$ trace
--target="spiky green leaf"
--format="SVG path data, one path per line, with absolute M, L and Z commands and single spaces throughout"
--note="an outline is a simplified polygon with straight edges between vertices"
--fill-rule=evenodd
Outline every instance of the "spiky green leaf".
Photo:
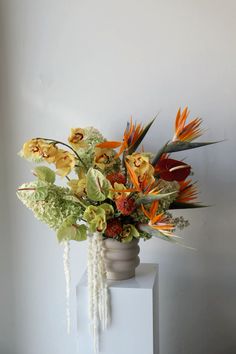
M 166 193 L 160 194 L 162 193 L 155 195 L 145 195 L 141 197 L 136 200 L 136 204 L 139 205 L 143 204 L 143 205 L 151 203 L 156 200 L 160 200 L 164 198 L 166 198 L 171 195 L 175 194 L 179 191 L 173 191 L 175 192 Z
M 170 205 L 169 209 L 181 209 L 196 208 L 200 208 L 209 207 L 209 205 L 204 205 L 197 203 L 184 203 L 178 202 L 174 202 Z
M 178 242 L 175 240 L 179 237 L 173 236 L 166 236 L 157 230 L 154 229 L 150 226 L 146 224 L 139 224 L 138 227 L 139 230 L 145 232 L 154 237 L 157 237 L 163 240 L 171 242 Z
M 142 133 L 135 143 L 131 146 L 130 147 L 128 150 L 128 155 L 132 154 L 138 147 L 142 141 L 152 125 L 156 118 L 156 115 L 144 128 Z
M 155 166 L 163 153 L 170 153 L 187 150 L 201 147 L 218 143 L 221 141 L 209 142 L 191 142 L 179 141 L 175 141 L 165 144 L 164 147 L 160 150 L 159 150 L 152 162 L 152 165 Z

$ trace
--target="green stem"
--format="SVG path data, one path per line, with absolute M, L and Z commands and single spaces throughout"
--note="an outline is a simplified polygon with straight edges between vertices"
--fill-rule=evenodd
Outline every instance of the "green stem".
M 78 203 L 82 206 L 83 206 L 84 209 L 88 208 L 87 207 L 87 205 L 83 202 L 82 201 L 79 197 L 75 195 L 76 199 L 77 197 Z

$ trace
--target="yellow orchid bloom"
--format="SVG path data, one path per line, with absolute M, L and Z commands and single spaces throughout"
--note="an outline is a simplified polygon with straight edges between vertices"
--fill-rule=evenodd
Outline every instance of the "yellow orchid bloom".
M 67 183 L 72 190 L 76 195 L 76 196 L 81 197 L 86 195 L 86 178 L 81 178 L 83 179 L 73 179 L 71 180 Z
M 100 148 L 96 147 L 95 149 L 94 164 L 94 165 L 102 170 L 103 170 L 114 165 L 116 162 L 114 158 L 114 150 L 105 148 Z
M 44 143 L 45 145 L 45 141 L 41 139 L 33 139 L 26 141 L 23 146 L 22 153 L 23 157 L 27 158 L 25 159 L 31 158 L 35 159 L 43 157 L 42 156 L 42 147 Z
M 51 144 L 45 143 L 43 143 L 41 147 L 41 156 L 49 163 L 55 163 L 57 152 L 58 154 L 58 149 L 54 144 L 50 143 Z
M 22 153 L 24 157 L 28 159 L 38 159 L 42 158 L 48 162 L 49 163 L 55 162 L 56 154 L 57 156 L 58 149 L 54 144 L 46 142 L 45 140 L 41 139 L 32 139 L 28 141 L 23 145 Z
M 74 155 L 67 151 L 60 149 L 58 149 L 58 153 L 57 153 L 55 162 L 57 170 L 57 172 L 60 176 L 64 177 L 70 173 L 74 167 L 75 165 L 75 159 Z
M 133 170 L 136 174 L 137 175 L 143 175 L 149 168 L 150 163 L 149 162 L 149 157 L 144 154 L 138 153 L 134 153 L 131 155 L 129 155 L 125 158 L 127 159 L 129 164 Z
M 87 146 L 86 142 L 84 140 L 85 133 L 84 129 L 78 128 L 72 128 L 71 131 L 71 133 L 68 139 L 68 141 L 72 147 L 76 150 L 79 148 L 83 148 Z
M 136 175 L 140 184 L 144 182 L 144 179 L 146 185 L 154 182 L 155 178 L 154 177 L 154 169 L 152 165 L 151 165 L 149 161 L 149 157 L 147 155 L 139 153 L 133 153 L 133 154 L 126 157 L 131 168 Z

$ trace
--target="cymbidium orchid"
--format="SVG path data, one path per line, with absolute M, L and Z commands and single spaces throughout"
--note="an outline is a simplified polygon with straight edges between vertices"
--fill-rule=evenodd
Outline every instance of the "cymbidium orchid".
M 84 148 L 88 146 L 87 145 L 84 139 L 85 137 L 85 130 L 80 128 L 72 128 L 71 131 L 71 133 L 68 139 L 68 141 L 72 147 L 76 150 L 80 148 Z
M 72 170 L 75 166 L 75 156 L 71 153 L 67 151 L 60 149 L 59 149 L 55 159 L 55 163 L 57 171 L 57 174 L 63 177 L 67 176 Z

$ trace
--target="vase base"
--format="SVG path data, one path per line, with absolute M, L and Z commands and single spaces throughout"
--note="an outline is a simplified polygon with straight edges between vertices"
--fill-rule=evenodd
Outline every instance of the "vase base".
M 135 277 L 135 271 L 130 271 L 126 272 L 107 272 L 107 279 L 109 280 L 118 281 L 125 280 Z

